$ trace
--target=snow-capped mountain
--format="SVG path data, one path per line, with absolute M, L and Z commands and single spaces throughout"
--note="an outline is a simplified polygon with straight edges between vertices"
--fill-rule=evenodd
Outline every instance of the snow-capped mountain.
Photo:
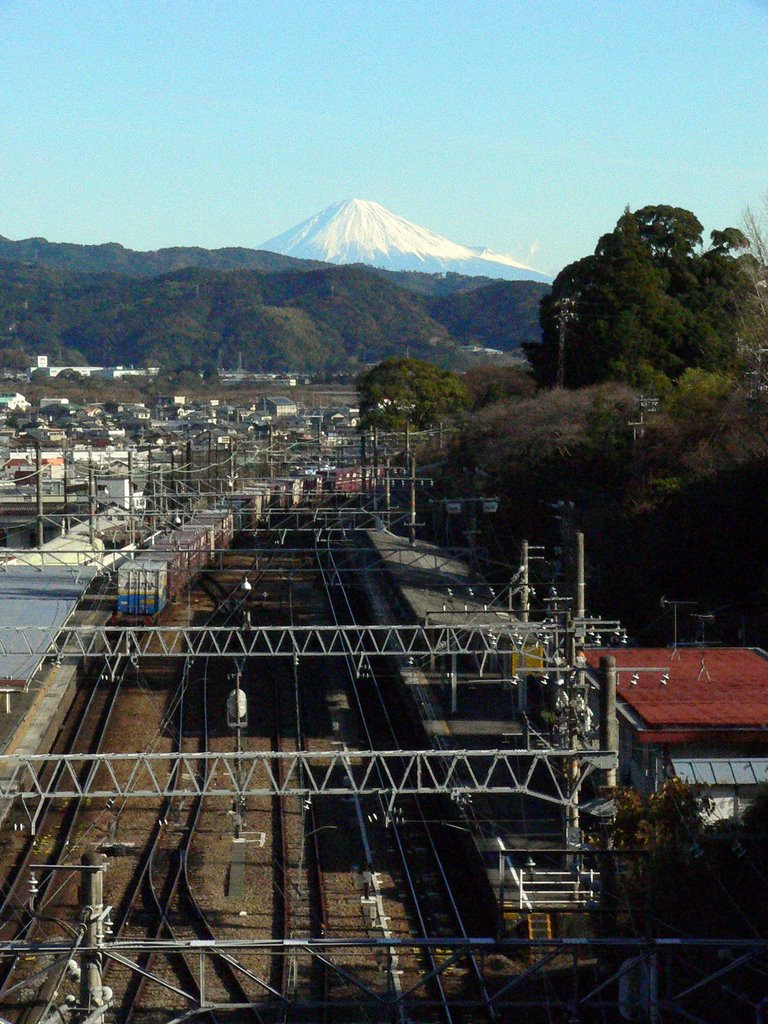
M 472 276 L 484 276 L 509 280 L 532 280 L 550 282 L 549 277 L 508 257 L 483 249 L 458 244 L 391 212 L 376 202 L 356 199 L 334 203 L 292 229 L 261 244 L 258 248 L 297 258 L 318 260 L 339 264 L 362 263 L 390 270 L 403 270 L 441 273 L 449 271 Z

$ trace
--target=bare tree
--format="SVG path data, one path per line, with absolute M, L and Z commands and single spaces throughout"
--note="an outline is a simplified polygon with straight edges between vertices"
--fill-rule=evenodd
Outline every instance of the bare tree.
M 768 193 L 767 191 L 758 210 L 747 207 L 742 216 L 742 230 L 748 242 L 743 263 L 745 271 L 752 285 L 747 302 L 742 312 L 740 328 L 740 342 L 753 397 L 768 395 Z

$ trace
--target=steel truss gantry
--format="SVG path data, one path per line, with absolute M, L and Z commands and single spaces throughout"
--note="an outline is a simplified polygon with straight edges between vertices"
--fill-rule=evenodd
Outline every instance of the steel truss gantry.
M 388 565 L 383 564 L 379 555 L 373 548 L 362 546 L 340 546 L 334 549 L 334 569 L 337 573 L 366 571 L 382 573 L 389 572 L 391 564 L 402 564 L 412 569 L 445 573 L 447 582 L 457 559 L 467 559 L 473 552 L 468 548 L 443 548 L 432 551 L 419 551 L 415 558 L 411 549 L 396 549 L 388 553 Z M 43 567 L 55 566 L 75 569 L 85 566 L 93 568 L 115 570 L 117 556 L 128 562 L 137 554 L 145 554 L 152 549 L 141 548 L 130 551 L 60 551 L 28 548 L 24 549 L 1 549 L 0 554 L 0 572 L 28 565 L 42 571 Z M 210 563 L 197 571 L 204 573 L 227 571 L 263 575 L 277 574 L 284 578 L 318 574 L 316 566 L 274 566 L 275 555 L 306 558 L 309 549 L 274 545 L 251 547 L 237 547 L 236 554 L 252 561 L 248 568 L 235 568 L 227 564 L 227 556 L 231 557 L 233 548 L 216 548 L 210 550 Z
M 554 635 L 552 628 L 542 624 L 510 622 L 505 614 L 488 613 L 468 614 L 470 621 L 454 624 L 295 626 L 186 626 L 182 627 L 83 625 L 67 625 L 60 629 L 20 624 L 0 627 L 0 654 L 38 655 L 46 649 L 54 657 L 224 657 L 231 658 L 274 657 L 321 657 L 336 656 L 371 657 L 386 655 L 414 657 L 469 654 L 484 655 L 503 651 L 524 654 L 528 648 Z
M 414 939 L 393 937 L 189 940 L 132 939 L 77 946 L 77 957 L 98 956 L 112 961 L 178 997 L 181 1007 L 169 1024 L 196 1019 L 206 1010 L 255 1009 L 260 1012 L 365 1010 L 374 1019 L 393 1019 L 389 1014 L 418 1013 L 447 1008 L 483 1011 L 490 1014 L 538 1007 L 580 1020 L 579 1013 L 610 1012 L 612 1021 L 619 1018 L 621 980 L 633 974 L 647 979 L 644 992 L 632 1005 L 652 1021 L 666 1014 L 698 1024 L 713 1024 L 722 1020 L 722 978 L 732 986 L 749 974 L 768 949 L 768 939 L 589 937 L 533 939 L 487 937 L 453 938 L 439 936 Z M 302 992 L 288 997 L 238 958 L 253 954 L 297 957 L 320 964 L 336 981 L 331 995 L 310 1002 Z M 436 999 L 430 983 L 444 973 L 466 967 L 469 956 L 484 966 L 492 955 L 508 958 L 509 970 L 485 972 L 485 996 L 474 995 L 471 986 L 446 999 Z M 24 956 L 42 963 L 34 978 L 62 969 L 75 951 L 72 940 L 14 941 L 0 943 L 0 958 Z M 207 979 L 214 976 L 218 959 L 260 992 L 252 1002 L 221 1004 L 207 997 Z M 140 964 L 150 956 L 184 956 L 198 989 L 191 991 Z M 411 955 L 417 979 L 399 991 L 389 988 L 375 965 Z M 584 974 L 607 956 L 620 965 L 607 972 L 599 971 L 591 982 Z M 4 999 L 31 983 L 29 976 L 4 989 Z M 559 985 L 553 985 L 547 969 L 554 962 L 562 967 Z M 756 1020 L 762 1020 L 759 1005 L 744 997 Z M 435 969 L 418 968 L 431 953 Z M 692 984 L 685 973 L 694 963 L 696 979 Z M 676 983 L 677 967 L 684 983 Z
M 402 797 L 439 794 L 458 796 L 488 793 L 503 795 L 522 794 L 557 805 L 569 805 L 578 798 L 578 789 L 594 771 L 616 767 L 616 753 L 590 750 L 387 750 L 344 750 L 281 752 L 132 753 L 9 755 L 0 756 L 0 798 L 39 802 L 46 799 L 196 797 L 217 798 L 287 796 L 299 797 L 387 795 L 392 803 Z

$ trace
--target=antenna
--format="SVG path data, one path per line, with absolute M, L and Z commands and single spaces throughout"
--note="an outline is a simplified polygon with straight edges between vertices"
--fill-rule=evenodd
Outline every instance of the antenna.
M 672 657 L 676 657 L 678 642 L 678 608 L 684 606 L 693 606 L 697 604 L 697 601 L 685 600 L 673 600 L 662 596 L 660 599 L 660 606 L 663 610 L 670 605 L 673 609 L 673 652 Z

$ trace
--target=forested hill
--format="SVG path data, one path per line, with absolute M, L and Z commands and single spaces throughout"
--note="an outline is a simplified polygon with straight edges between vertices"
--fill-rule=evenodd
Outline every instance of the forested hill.
M 211 250 L 200 247 L 173 247 L 150 251 L 131 250 L 117 243 L 90 245 L 51 242 L 43 238 L 32 238 L 14 241 L 0 235 L 0 261 L 27 263 L 32 266 L 86 273 L 113 273 L 137 277 L 161 276 L 191 267 L 217 271 L 238 270 L 256 270 L 268 273 L 287 271 L 301 272 L 330 267 L 328 263 L 291 257 L 268 251 L 239 247 L 231 247 Z M 468 291 L 493 284 L 497 279 L 486 277 L 473 277 L 451 272 L 445 274 L 375 269 L 377 274 L 394 284 L 424 295 L 447 296 L 459 291 Z M 520 282 L 526 286 L 533 282 Z
M 345 370 L 389 356 L 408 353 L 451 366 L 461 361 L 460 346 L 469 342 L 509 350 L 539 338 L 538 302 L 543 286 L 528 282 L 501 282 L 474 291 L 469 315 L 462 291 L 438 300 L 399 286 L 372 269 L 359 266 L 322 266 L 305 269 L 306 263 L 276 256 L 275 260 L 302 264 L 302 270 L 217 270 L 189 267 L 159 276 L 76 272 L 43 266 L 40 261 L 0 262 L 0 361 L 6 365 L 27 365 L 30 355 L 48 353 L 55 359 L 201 369 L 236 366 L 241 355 L 245 368 L 255 370 Z M 495 313 L 510 305 L 519 307 L 519 320 L 499 318 Z
M 287 270 L 310 270 L 327 265 L 316 261 L 300 260 L 267 251 L 233 247 L 210 250 L 198 247 L 173 247 L 150 251 L 135 251 L 116 243 L 92 245 L 50 242 L 43 238 L 32 238 L 16 241 L 0 236 L 0 261 L 23 262 L 35 266 L 84 273 L 113 273 L 139 277 L 160 276 L 190 267 L 221 271 L 246 269 L 273 272 Z

